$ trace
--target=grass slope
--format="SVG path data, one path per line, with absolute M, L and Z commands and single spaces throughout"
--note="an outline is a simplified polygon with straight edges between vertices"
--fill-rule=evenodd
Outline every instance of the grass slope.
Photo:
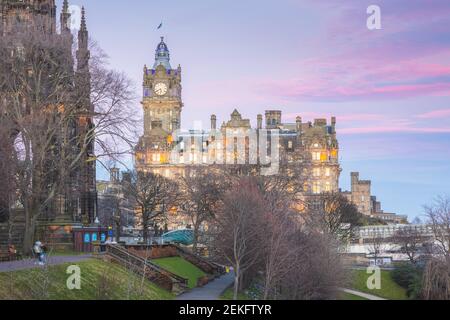
M 365 270 L 354 270 L 353 273 L 354 278 L 353 285 L 353 289 L 370 294 L 374 295 L 391 300 L 408 300 L 406 290 L 393 281 L 390 271 L 382 270 L 381 273 L 381 289 L 377 289 L 371 290 L 367 288 L 367 280 L 371 275 L 367 274 Z
M 361 297 L 348 293 L 345 292 L 341 293 L 338 299 L 339 300 L 368 300 L 365 298 Z
M 173 299 L 174 295 L 158 287 L 152 283 L 130 272 L 121 266 L 95 259 L 91 259 L 73 264 L 79 266 L 81 271 L 81 290 L 68 290 L 66 282 L 70 275 L 66 273 L 67 268 L 70 264 L 51 266 L 47 269 L 34 269 L 3 273 L 0 273 L 0 300 L 10 299 L 21 300 L 33 300 L 37 299 L 60 300 L 166 300 Z
M 190 289 L 196 287 L 197 279 L 207 275 L 207 274 L 194 265 L 180 257 L 170 257 L 168 258 L 153 259 L 152 262 L 179 276 L 183 277 L 188 279 L 188 285 Z
M 221 295 L 220 299 L 223 300 L 233 300 L 234 294 L 234 287 L 230 287 Z M 243 301 L 250 300 L 250 298 L 244 293 L 240 292 L 239 294 L 238 292 L 238 300 Z

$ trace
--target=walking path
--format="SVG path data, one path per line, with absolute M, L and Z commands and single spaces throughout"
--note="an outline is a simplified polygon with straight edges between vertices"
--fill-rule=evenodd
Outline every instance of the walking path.
M 361 297 L 370 300 L 379 300 L 377 301 L 388 300 L 383 298 L 369 294 L 357 291 L 348 289 L 339 289 L 342 291 L 346 293 Z
M 209 283 L 203 287 L 199 288 L 195 288 L 192 290 L 177 297 L 176 300 L 219 300 L 223 292 L 234 283 L 234 274 L 235 273 L 231 272 Z
M 0 272 L 5 272 L 23 270 L 36 268 L 43 267 L 36 264 L 36 259 L 28 259 L 24 260 L 7 262 L 0 263 Z M 91 258 L 91 255 L 81 255 L 77 256 L 53 256 L 48 258 L 48 265 L 57 265 L 69 263 L 74 263 L 86 260 Z

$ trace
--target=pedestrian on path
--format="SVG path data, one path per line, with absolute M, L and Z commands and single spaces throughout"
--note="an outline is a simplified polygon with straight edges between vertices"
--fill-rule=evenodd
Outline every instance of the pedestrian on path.
M 45 256 L 44 245 L 39 241 L 37 241 L 34 246 L 33 248 L 33 252 L 34 252 L 38 259 L 38 264 L 40 265 L 44 265 L 45 263 Z

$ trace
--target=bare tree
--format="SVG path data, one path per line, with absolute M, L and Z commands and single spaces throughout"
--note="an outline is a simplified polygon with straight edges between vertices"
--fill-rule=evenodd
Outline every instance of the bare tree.
M 440 196 L 437 197 L 432 205 L 424 207 L 425 213 L 428 219 L 428 223 L 431 225 L 434 238 L 436 244 L 437 254 L 442 256 L 450 262 L 450 197 Z
M 423 299 L 428 300 L 450 300 L 450 264 L 445 260 L 437 258 L 433 258 L 428 262 L 424 271 L 422 286 L 422 295 Z
M 306 213 L 304 216 L 310 224 L 315 224 L 318 228 L 336 236 L 340 240 L 348 240 L 354 236 L 354 231 L 356 227 L 361 226 L 363 222 L 363 218 L 362 214 L 358 212 L 357 208 L 351 203 L 344 196 L 339 193 L 324 193 L 311 200 L 306 202 Z
M 385 249 L 385 239 L 383 239 L 380 235 L 374 234 L 369 238 L 368 249 L 370 254 L 374 259 L 375 265 L 377 264 L 380 256 L 381 256 Z
M 291 300 L 321 300 L 336 299 L 339 289 L 347 280 L 347 274 L 341 260 L 338 249 L 339 243 L 333 235 L 305 228 L 302 230 L 298 230 L 290 240 L 289 245 L 295 248 L 295 252 L 290 256 L 291 261 L 296 267 L 291 269 L 282 279 L 280 283 L 280 298 Z
M 297 267 L 292 258 L 296 251 L 296 247 L 292 245 L 291 240 L 297 230 L 293 217 L 294 213 L 286 207 L 285 210 L 273 210 L 266 213 L 264 220 L 264 228 L 260 229 L 264 232 L 260 237 L 262 244 L 262 252 L 263 260 L 262 268 L 264 272 L 264 290 L 262 298 L 266 300 L 270 298 L 276 298 L 278 293 L 276 289 L 279 287 L 281 281 L 285 277 Z
M 182 208 L 183 212 L 189 219 L 192 225 L 193 231 L 193 252 L 197 252 L 197 247 L 199 240 L 199 234 L 201 226 L 205 223 L 213 219 L 222 199 L 223 195 L 229 184 L 226 176 L 210 168 L 198 167 L 189 171 L 188 174 L 181 178 L 181 188 L 183 192 L 182 199 Z
M 24 33 L 15 33 L 3 36 L 0 45 L 0 90 L 3 96 L 0 100 L 0 110 L 2 126 L 13 128 L 11 133 L 14 148 L 13 159 L 16 168 L 15 175 L 19 200 L 25 213 L 25 229 L 24 250 L 29 250 L 33 241 L 38 220 L 55 217 L 63 209 L 54 207 L 55 199 L 74 193 L 74 182 L 81 163 L 91 163 L 105 156 L 121 155 L 123 151 L 118 150 L 119 141 L 128 146 L 127 150 L 131 150 L 129 135 L 135 127 L 135 119 L 125 107 L 133 100 L 128 79 L 122 75 L 108 69 L 100 60 L 92 59 L 90 85 L 90 96 L 86 97 L 75 85 L 72 50 L 67 38 L 42 33 L 38 28 Z M 97 157 L 93 155 L 93 145 L 97 146 Z M 86 105 L 87 99 L 92 104 Z
M 144 242 L 148 243 L 148 232 L 150 228 L 154 223 L 162 220 L 163 221 L 168 212 L 179 204 L 179 200 L 181 196 L 177 183 L 158 174 L 140 171 L 138 172 L 135 171 L 131 173 L 131 181 L 124 183 L 124 193 L 126 196 L 134 199 L 139 210 L 140 217 L 140 221 L 142 225 Z
M 423 290 L 422 294 L 424 299 L 433 300 L 450 300 L 450 197 L 446 196 L 440 196 L 435 199 L 433 204 L 424 207 L 425 213 L 431 226 L 434 240 L 434 245 L 431 252 L 432 257 L 428 262 L 424 272 L 423 281 Z
M 216 220 L 217 224 L 217 231 L 214 245 L 221 255 L 229 263 L 233 266 L 235 274 L 234 293 L 234 299 L 237 299 L 238 293 L 241 288 L 241 281 L 248 270 L 256 265 L 261 256 L 260 239 L 262 218 L 265 210 L 264 205 L 264 199 L 260 193 L 256 184 L 251 178 L 242 178 L 239 182 L 224 198 L 223 206 L 219 212 Z
M 412 226 L 410 228 L 402 229 L 397 231 L 393 238 L 394 243 L 400 246 L 402 252 L 408 256 L 408 258 L 412 264 L 416 264 L 419 253 L 421 246 L 424 242 L 426 240 L 423 235 L 419 232 Z

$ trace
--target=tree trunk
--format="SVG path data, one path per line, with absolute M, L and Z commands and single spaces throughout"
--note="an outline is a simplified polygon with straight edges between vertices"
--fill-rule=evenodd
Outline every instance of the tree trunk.
M 192 250 L 194 254 L 197 254 L 198 240 L 199 234 L 199 230 L 200 226 L 198 224 L 194 224 L 193 235 L 193 245 Z
M 235 276 L 234 289 L 233 300 L 238 300 L 238 296 L 240 283 L 240 269 L 238 264 L 235 269 Z

